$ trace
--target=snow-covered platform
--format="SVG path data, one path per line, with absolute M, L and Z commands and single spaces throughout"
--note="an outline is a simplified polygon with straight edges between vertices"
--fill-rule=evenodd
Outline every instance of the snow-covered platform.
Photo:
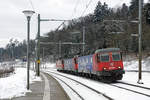
M 63 89 L 57 81 L 51 76 L 47 74 L 41 73 L 42 81 L 38 81 L 30 85 L 30 90 L 33 92 L 27 92 L 25 95 L 25 96 L 14 98 L 10 100 L 70 100 L 70 99 Z
M 16 68 L 15 72 L 10 75 L 10 76 L 2 78 L 0 78 L 0 100 L 70 100 L 69 96 L 66 93 L 58 82 L 51 76 L 47 74 L 42 73 L 40 74 L 41 76 L 39 77 L 35 76 L 35 72 L 32 70 L 30 70 L 30 88 L 28 91 L 26 88 L 27 79 L 26 72 L 27 72 L 26 68 Z
M 36 82 L 30 85 L 30 90 L 33 92 L 28 92 L 24 95 L 26 96 L 17 97 L 10 100 L 43 100 L 44 90 L 44 81 L 39 81 L 37 82 Z

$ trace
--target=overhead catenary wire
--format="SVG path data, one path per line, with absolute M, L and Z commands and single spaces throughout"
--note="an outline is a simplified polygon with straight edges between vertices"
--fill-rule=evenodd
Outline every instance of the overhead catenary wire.
M 65 21 L 64 21 L 57 27 L 56 31 L 58 31 L 61 26 L 64 25 Z
M 80 2 L 80 0 L 77 0 L 77 1 L 73 10 L 73 13 L 71 15 L 71 19 L 73 16 L 75 12 L 76 14 L 76 10 Z M 82 13 L 81 16 L 82 17 L 92 2 L 92 0 L 91 0 L 87 3 L 86 7 Z M 66 21 L 63 21 L 58 27 L 56 30 L 58 31 L 59 29 Z
M 76 12 L 78 6 L 80 2 L 80 0 L 77 0 L 77 1 L 74 7 L 73 11 L 71 15 L 71 18 L 73 18 L 73 17 Z
M 35 11 L 35 10 L 32 0 L 28 0 L 31 6 L 33 11 Z
M 82 17 L 92 2 L 92 0 L 90 0 L 86 5 L 86 7 L 82 13 L 81 16 Z M 71 17 L 72 18 L 74 13 L 75 13 L 77 8 L 79 4 L 79 1 L 81 0 L 79 0 L 77 1 L 72 14 Z M 73 21 L 73 20 L 72 19 L 72 21 Z M 63 22 L 63 24 L 64 24 L 64 23 Z
M 92 0 L 90 0 L 86 6 L 86 7 L 82 13 L 81 16 L 82 17 L 92 2 Z
M 75 12 L 76 14 L 76 10 L 80 2 L 80 0 L 77 0 L 76 4 L 75 5 L 72 13 L 70 18 L 72 19 L 74 15 Z M 56 29 L 57 32 L 61 26 L 65 24 L 66 21 L 63 21 Z
M 33 4 L 31 0 L 29 0 L 31 6 L 34 11 L 35 11 Z

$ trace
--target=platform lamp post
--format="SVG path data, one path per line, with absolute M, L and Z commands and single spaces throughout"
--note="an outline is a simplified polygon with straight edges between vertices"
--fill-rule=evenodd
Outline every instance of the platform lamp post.
M 30 22 L 31 16 L 36 12 L 29 10 L 24 10 L 23 12 L 27 18 L 27 88 L 29 91 L 29 73 L 30 65 L 29 62 L 30 64 L 29 59 L 29 47 L 30 33 Z

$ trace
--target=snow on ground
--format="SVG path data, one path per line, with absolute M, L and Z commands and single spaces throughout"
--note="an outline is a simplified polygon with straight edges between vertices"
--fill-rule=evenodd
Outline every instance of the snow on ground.
M 93 100 L 93 96 L 94 98 L 94 100 L 107 100 L 105 97 L 100 94 L 98 94 L 93 91 L 92 91 L 89 89 L 75 82 L 70 80 L 71 79 L 67 79 L 63 77 L 59 76 L 56 77 L 59 77 L 75 90 L 86 100 Z M 82 99 L 78 97 L 74 92 L 67 88 L 69 87 L 64 84 L 59 80 L 58 81 L 66 91 L 70 97 L 71 99 L 72 100 L 80 100 Z
M 27 78 L 27 72 L 26 68 L 16 68 L 15 72 L 8 77 L 2 78 L 0 78 L 0 99 L 4 99 L 7 98 L 11 99 L 11 98 L 20 96 L 24 96 L 26 92 L 32 92 L 30 90 L 28 91 L 26 88 L 27 80 L 26 82 Z M 34 82 L 35 81 L 41 81 L 41 78 L 35 76 L 35 73 L 32 71 L 30 71 L 30 84 Z
M 44 63 L 44 64 L 40 66 L 43 68 L 50 69 L 52 68 L 53 70 L 56 66 L 55 65 L 57 64 L 53 63 L 47 62 L 48 63 Z M 42 67 L 42 66 L 43 66 L 44 67 Z
M 125 61 L 123 62 L 124 66 L 124 69 L 127 70 L 138 70 L 138 59 L 134 59 L 130 61 Z M 142 62 L 142 70 L 145 71 L 150 71 L 150 57 L 143 59 Z
M 100 91 L 100 92 L 104 93 L 109 96 L 115 99 L 116 100 L 150 100 L 150 97 L 148 97 L 135 93 L 115 87 L 110 86 L 104 83 L 99 82 L 92 80 L 87 79 L 85 78 L 72 75 L 69 74 L 59 73 L 65 75 L 69 77 L 77 80 L 88 85 L 89 86 L 95 89 Z M 142 75 L 142 82 L 145 84 L 139 84 L 137 83 L 138 79 L 138 72 L 126 72 L 124 75 L 122 80 L 121 81 L 137 85 L 142 85 L 140 86 L 149 87 L 150 89 L 150 78 L 149 80 L 150 73 L 147 73 L 143 72 Z M 138 70 L 138 60 L 133 60 L 131 61 L 126 61 L 124 62 L 124 66 L 125 70 Z M 142 61 L 143 70 L 149 70 L 150 68 L 150 58 L 147 58 Z M 51 72 L 52 71 L 57 72 L 55 66 L 55 64 L 49 64 L 49 66 L 47 66 Z M 133 89 L 136 91 L 142 91 L 146 93 L 147 94 L 149 94 L 149 91 L 145 90 L 145 91 L 141 89 L 135 89 L 134 87 L 126 86 L 125 86 L 126 88 Z M 66 87 L 64 84 L 59 81 L 61 85 L 65 88 L 65 91 L 67 91 L 71 97 L 72 97 L 73 93 L 72 91 L 71 93 L 69 89 L 66 89 Z M 56 77 L 59 77 L 68 83 L 70 82 L 68 81 L 62 77 L 58 76 Z M 119 84 L 117 83 L 113 83 L 117 85 L 118 85 Z M 47 71 L 48 71 L 48 69 L 44 70 Z M 120 85 L 119 83 L 120 86 L 124 86 L 122 85 Z M 76 100 L 74 99 L 72 98 L 73 99 L 71 100 Z
M 125 82 L 137 85 L 139 85 L 143 86 L 148 87 L 150 88 L 150 79 L 149 76 L 150 78 L 150 73 L 144 73 L 146 72 L 142 73 L 142 82 L 145 84 L 139 84 L 137 83 L 138 79 L 138 72 L 126 72 L 124 76 L 123 77 L 122 81 Z
M 24 96 L 26 92 L 30 92 L 32 91 L 27 91 L 26 86 L 27 79 L 26 76 L 26 68 L 16 68 L 15 73 L 16 74 L 13 74 L 8 77 L 4 78 L 0 78 L 0 99 L 17 97 L 20 96 Z M 133 93 L 125 91 L 125 90 L 120 91 L 120 89 L 112 87 L 100 82 L 96 82 L 93 80 L 86 79 L 81 77 L 73 76 L 74 75 L 64 74 L 66 75 L 73 78 L 74 79 L 76 79 L 82 82 L 87 84 L 93 88 L 97 89 L 102 92 L 116 99 L 117 100 L 134 100 L 132 99 L 141 100 L 150 100 L 150 98 L 144 97 L 146 96 L 141 96 L 138 94 Z M 138 73 L 136 72 L 126 72 L 122 80 L 120 81 L 122 81 L 138 85 L 140 84 L 137 84 L 138 77 Z M 130 61 L 124 61 L 124 66 L 125 70 L 138 70 L 138 60 L 134 60 Z M 150 81 L 149 79 L 150 73 L 142 73 L 142 81 L 145 83 L 141 86 L 150 87 Z M 43 70 L 48 71 L 48 70 L 57 72 L 56 71 L 55 64 L 53 63 L 46 63 L 43 65 L 41 65 L 41 67 L 43 66 Z M 141 69 L 145 70 L 149 70 L 150 72 L 150 57 L 148 58 L 143 60 L 142 62 L 143 68 Z M 35 77 L 35 73 L 32 71 L 30 71 L 30 84 L 34 82 L 35 81 L 39 81 L 42 79 L 40 78 Z M 69 91 L 68 93 L 72 94 L 68 89 L 65 91 Z M 65 88 L 66 88 L 66 86 L 62 86 Z M 62 83 L 61 83 L 62 85 L 64 84 Z M 6 65 L 5 63 L 4 65 Z M 3 64 L 2 65 L 3 67 Z
M 135 93 L 122 89 L 115 87 L 109 85 L 104 83 L 93 80 L 87 79 L 83 77 L 80 77 L 68 74 L 61 73 L 57 72 L 57 73 L 62 74 L 73 79 L 80 81 L 80 82 L 85 84 L 105 94 L 109 96 L 115 100 L 150 100 L 150 97 L 148 97 Z M 126 73 L 124 76 L 127 78 L 123 78 L 122 82 L 123 81 L 128 82 L 130 83 L 140 85 L 138 84 L 137 83 L 137 77 L 135 72 L 131 72 L 134 77 L 129 76 L 132 74 L 128 73 L 130 74 Z M 142 76 L 146 75 L 147 77 L 147 79 L 145 77 L 143 80 L 145 83 L 141 86 L 150 87 L 150 81 L 146 81 L 148 82 L 147 84 L 145 80 L 147 80 L 150 75 L 150 73 L 147 73 L 147 75 L 145 74 Z M 69 92 L 71 91 L 65 88 L 67 87 L 62 83 L 60 82 L 63 86 L 67 92 L 72 97 L 73 92 Z M 56 76 L 60 78 L 67 83 L 69 83 L 69 80 L 66 79 L 60 76 L 56 75 Z M 144 91 L 141 89 L 135 89 L 135 91 L 140 91 L 141 93 L 141 91 L 147 94 L 149 94 L 149 91 Z M 77 84 L 78 90 L 79 90 L 82 92 L 84 90 L 81 90 L 83 88 L 78 87 L 79 85 Z M 83 94 L 84 92 L 86 95 L 90 95 L 91 96 L 91 94 L 88 94 L 90 93 L 84 91 Z M 128 86 L 126 86 L 126 87 L 126 88 L 133 89 L 135 88 Z M 119 84 L 117 83 L 112 83 L 117 85 Z M 84 100 L 92 100 L 87 98 L 87 99 Z M 56 72 L 55 68 L 53 71 Z M 76 100 L 72 98 L 71 100 Z M 53 69 L 49 70 L 52 71 L 52 70 Z M 76 85 L 72 86 L 75 87 L 75 86 Z M 99 97 L 95 98 L 98 99 L 98 98 Z M 54 73 L 53 75 L 55 75 Z M 79 100 L 78 98 L 77 100 Z
M 126 72 L 124 76 L 123 77 L 122 81 L 124 81 L 130 83 L 137 84 L 138 78 L 138 72 L 130 72 Z M 123 62 L 124 66 L 124 69 L 127 70 L 137 70 L 138 71 L 138 68 L 139 64 L 138 59 L 136 59 L 129 61 L 125 61 Z M 142 71 L 150 71 L 150 57 L 148 57 L 144 59 L 142 61 Z M 149 79 L 150 73 L 147 73 L 143 72 L 142 75 L 142 82 L 143 82 L 145 83 L 141 85 L 144 86 L 142 85 L 146 86 L 150 87 L 150 80 Z M 140 85 L 139 83 L 138 85 Z

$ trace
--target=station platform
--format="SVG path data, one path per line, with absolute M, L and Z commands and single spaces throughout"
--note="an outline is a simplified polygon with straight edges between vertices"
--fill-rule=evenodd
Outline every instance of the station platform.
M 29 92 L 25 94 L 27 95 L 20 97 L 10 99 L 12 100 L 70 100 L 69 96 L 68 96 L 64 90 L 56 80 L 51 76 L 45 73 L 41 73 L 41 75 L 42 81 L 38 81 L 32 84 L 30 84 L 30 90 L 33 92 Z

